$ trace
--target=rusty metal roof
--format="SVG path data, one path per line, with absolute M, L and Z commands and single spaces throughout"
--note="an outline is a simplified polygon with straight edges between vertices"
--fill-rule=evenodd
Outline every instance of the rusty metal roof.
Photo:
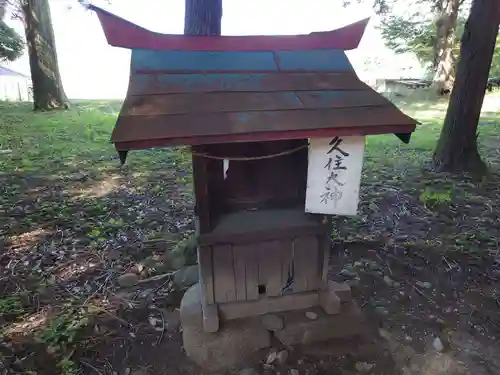
M 407 116 L 381 95 L 359 80 L 343 49 L 326 47 L 330 45 L 350 45 L 358 42 L 367 23 L 358 23 L 343 28 L 342 32 L 314 33 L 309 36 L 316 49 L 307 48 L 307 36 L 302 36 L 297 50 L 290 49 L 292 39 L 280 39 L 274 36 L 247 37 L 251 47 L 243 49 L 235 47 L 234 40 L 217 37 L 203 37 L 206 43 L 186 38 L 186 46 L 196 46 L 196 50 L 190 49 L 179 49 L 182 44 L 179 37 L 153 35 L 148 39 L 146 29 L 135 30 L 133 25 L 106 12 L 99 15 L 104 28 L 111 21 L 114 30 L 123 26 L 123 32 L 106 34 L 122 40 L 127 31 L 136 36 L 132 53 L 129 89 L 112 136 L 117 149 L 122 151 L 171 145 L 187 145 L 247 141 L 256 141 L 334 136 L 363 135 L 393 133 L 408 141 L 418 122 Z M 337 40 L 343 36 L 350 39 L 347 44 Z M 140 48 L 142 38 L 146 47 Z M 226 44 L 234 49 L 224 50 Z M 268 49 L 276 43 L 276 50 Z M 259 50 L 259 44 L 266 47 Z
M 416 121 L 407 116 L 381 95 L 359 80 L 352 72 L 292 72 L 233 74 L 161 73 L 142 75 L 132 73 L 129 92 L 121 110 L 112 138 L 118 149 L 127 150 L 179 144 L 193 144 L 302 138 L 337 135 L 364 135 L 390 133 L 410 133 L 415 129 Z

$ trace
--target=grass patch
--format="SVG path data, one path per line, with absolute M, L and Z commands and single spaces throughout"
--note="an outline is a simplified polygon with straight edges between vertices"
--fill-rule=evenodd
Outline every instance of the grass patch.
M 167 232 L 183 239 L 178 246 L 188 244 L 194 226 L 192 211 L 193 202 L 190 155 L 184 147 L 131 152 L 126 166 L 122 166 L 109 139 L 120 106 L 118 102 L 96 101 L 77 101 L 71 110 L 63 112 L 33 113 L 27 104 L 0 103 L 0 248 L 4 249 L 0 262 L 0 290 L 4 291 L 0 303 L 0 316 L 10 315 L 9 321 L 0 320 L 5 329 L 12 321 L 30 327 L 37 319 L 26 317 L 27 311 L 56 310 L 40 327 L 22 335 L 32 335 L 32 341 L 46 349 L 53 366 L 48 368 L 66 375 L 75 375 L 82 369 L 77 355 L 88 351 L 88 334 L 96 331 L 94 321 L 99 309 L 90 311 L 93 303 L 110 306 L 110 297 L 104 291 L 132 265 L 146 263 L 143 259 L 156 259 L 157 254 L 147 253 L 141 246 L 145 241 L 160 238 Z M 397 103 L 402 110 L 422 122 L 409 145 L 404 145 L 393 135 L 370 136 L 367 140 L 358 217 L 335 218 L 336 239 L 351 242 L 381 241 L 388 246 L 399 246 L 423 251 L 472 253 L 496 251 L 500 230 L 499 222 L 500 196 L 498 165 L 500 126 L 491 105 L 481 118 L 479 141 L 481 155 L 491 165 L 492 175 L 480 183 L 467 178 L 433 173 L 428 167 L 441 128 L 446 106 L 443 102 Z M 0 335 L 0 354 L 3 340 L 18 342 L 23 354 L 31 341 Z M 19 291 L 29 296 L 29 307 Z M 37 367 L 25 365 L 24 373 Z

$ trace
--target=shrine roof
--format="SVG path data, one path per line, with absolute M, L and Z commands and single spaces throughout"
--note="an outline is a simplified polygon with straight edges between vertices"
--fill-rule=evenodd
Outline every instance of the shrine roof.
M 90 6 L 98 15 L 110 45 L 132 49 L 130 80 L 128 91 L 112 135 L 112 141 L 120 151 L 174 145 L 187 145 L 232 142 L 393 133 L 399 134 L 404 141 L 409 141 L 409 134 L 414 131 L 417 121 L 407 116 L 390 102 L 358 78 L 344 51 L 357 47 L 367 24 L 364 20 L 334 31 L 297 36 L 243 36 L 239 37 L 164 35 L 151 32 L 99 8 Z

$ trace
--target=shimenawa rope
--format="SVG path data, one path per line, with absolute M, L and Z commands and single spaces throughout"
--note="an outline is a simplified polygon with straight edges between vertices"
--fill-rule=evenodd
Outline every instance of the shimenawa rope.
M 216 156 L 204 153 L 200 153 L 192 152 L 192 155 L 205 158 L 218 160 L 241 161 L 246 161 L 261 160 L 284 156 L 292 154 L 301 150 L 309 147 L 309 145 L 301 145 L 301 146 L 288 150 L 279 153 L 267 155 L 252 157 L 224 157 Z

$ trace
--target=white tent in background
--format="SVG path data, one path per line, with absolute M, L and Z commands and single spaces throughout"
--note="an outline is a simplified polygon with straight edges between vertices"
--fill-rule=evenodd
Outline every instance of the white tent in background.
M 23 74 L 8 68 L 0 66 L 0 101 L 10 101 L 19 102 L 30 101 L 32 100 L 31 87 L 31 78 Z

